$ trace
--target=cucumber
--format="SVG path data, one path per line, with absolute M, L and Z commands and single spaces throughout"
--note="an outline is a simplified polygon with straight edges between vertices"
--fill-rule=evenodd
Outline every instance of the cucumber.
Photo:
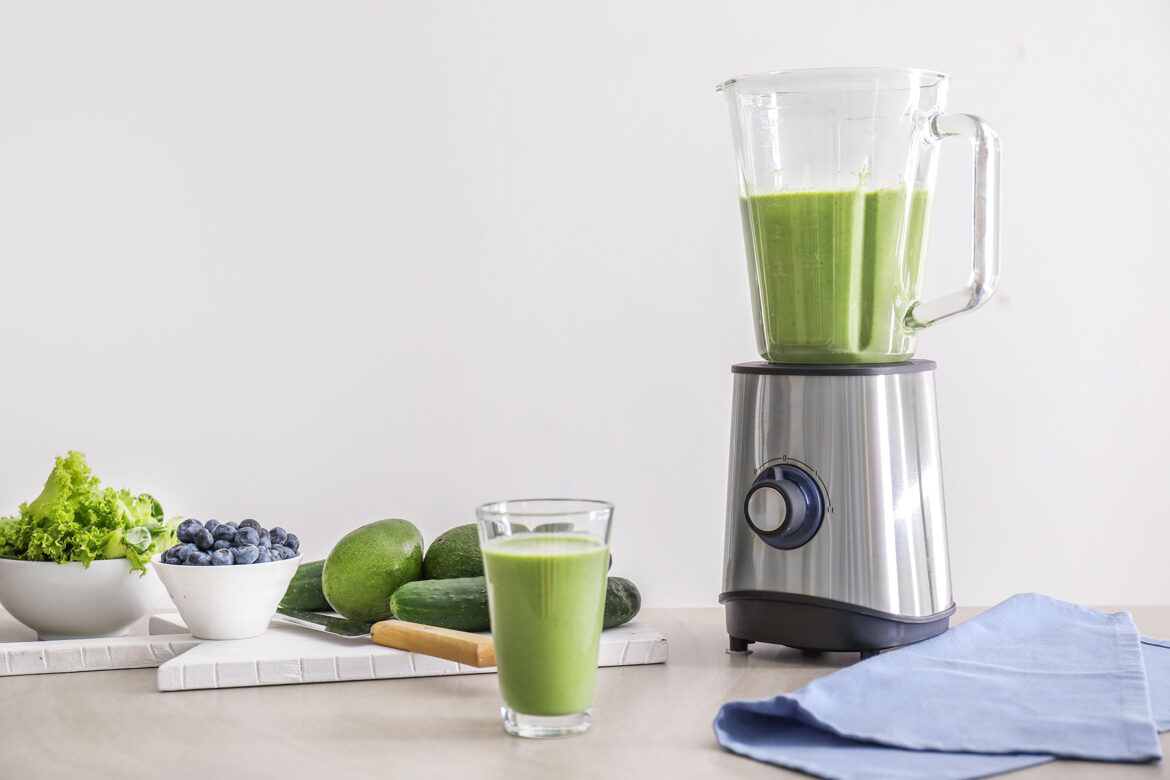
M 322 589 L 322 572 L 326 561 L 320 560 L 301 564 L 295 573 L 281 601 L 280 606 L 293 609 L 311 611 L 327 611 L 331 609 Z
M 413 581 L 402 585 L 391 595 L 390 606 L 395 617 L 405 621 L 464 631 L 485 631 L 490 627 L 486 581 L 484 576 Z
M 452 629 L 470 631 L 485 631 L 491 629 L 485 578 L 481 576 L 440 580 L 421 580 L 408 583 L 397 589 L 391 597 L 391 608 L 395 617 L 401 620 Z M 638 614 L 641 604 L 640 592 L 630 580 L 619 577 L 608 577 L 607 582 L 603 628 L 612 628 L 630 621 Z
M 563 533 L 570 532 L 574 529 L 574 524 L 570 522 L 555 522 L 551 523 L 547 523 L 536 526 L 533 530 L 534 533 Z
M 641 602 L 641 595 L 636 585 L 630 580 L 620 577 L 608 577 L 605 601 L 605 609 L 602 628 L 607 629 L 615 627 L 631 621 L 640 612 Z

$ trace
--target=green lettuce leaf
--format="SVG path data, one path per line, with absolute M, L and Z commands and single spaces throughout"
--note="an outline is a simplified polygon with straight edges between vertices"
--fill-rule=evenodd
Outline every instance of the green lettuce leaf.
M 174 543 L 174 521 L 165 521 L 161 504 L 150 494 L 135 495 L 125 489 L 102 488 L 98 479 L 93 476 L 82 453 L 70 451 L 66 457 L 58 457 L 41 494 L 31 502 L 20 505 L 20 516 L 0 521 L 0 556 L 34 561 L 81 562 L 86 566 L 98 559 L 128 558 L 133 570 L 145 573 L 145 566 L 151 557 Z

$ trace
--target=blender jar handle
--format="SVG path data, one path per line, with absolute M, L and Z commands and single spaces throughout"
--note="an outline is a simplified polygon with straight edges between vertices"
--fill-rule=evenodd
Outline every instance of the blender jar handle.
M 1000 269 L 999 251 L 1000 247 L 1000 142 L 995 130 L 973 114 L 935 114 L 930 121 L 929 129 L 934 138 L 967 137 L 972 141 L 974 178 L 973 240 L 972 270 L 966 287 L 958 292 L 914 305 L 906 314 L 906 326 L 911 329 L 925 328 L 941 320 L 979 307 L 992 295 L 999 281 Z

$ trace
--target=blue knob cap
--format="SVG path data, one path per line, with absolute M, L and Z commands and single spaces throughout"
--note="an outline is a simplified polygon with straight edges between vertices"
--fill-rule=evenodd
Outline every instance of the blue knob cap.
M 755 480 L 745 496 L 744 513 L 747 523 L 764 542 L 775 548 L 789 550 L 801 547 L 813 538 L 823 522 L 825 503 L 817 482 L 807 471 L 793 464 L 782 464 L 765 469 Z

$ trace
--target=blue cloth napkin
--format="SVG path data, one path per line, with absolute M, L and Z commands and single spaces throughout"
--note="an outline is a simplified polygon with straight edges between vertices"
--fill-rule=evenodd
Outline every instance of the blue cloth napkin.
M 1170 729 L 1170 642 L 1141 638 L 1128 612 L 1110 614 L 1035 594 L 1018 595 L 936 637 L 867 660 L 814 681 L 795 692 L 756 702 L 732 702 L 723 706 L 713 725 L 720 745 L 740 755 L 822 777 L 843 780 L 946 780 L 985 777 L 1062 758 L 1145 763 L 1162 758 L 1157 731 Z

